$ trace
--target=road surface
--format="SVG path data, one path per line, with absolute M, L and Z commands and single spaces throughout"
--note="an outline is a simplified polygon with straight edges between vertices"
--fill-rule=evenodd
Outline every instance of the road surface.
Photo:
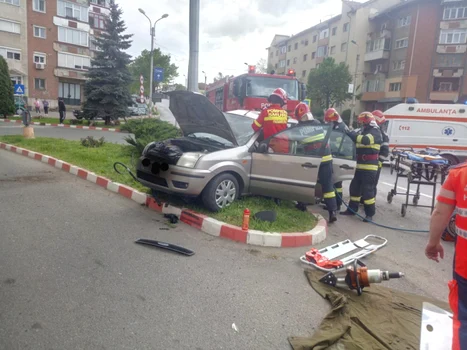
M 169 100 L 167 99 L 162 99 L 162 102 L 156 104 L 158 109 L 160 113 L 160 119 L 164 121 L 166 121 L 172 124 L 173 125 L 177 125 L 176 121 L 172 113 L 169 108 Z

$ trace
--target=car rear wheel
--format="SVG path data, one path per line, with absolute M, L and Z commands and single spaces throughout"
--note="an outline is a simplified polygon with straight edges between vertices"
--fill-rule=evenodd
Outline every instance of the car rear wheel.
M 211 211 L 216 212 L 231 205 L 239 196 L 239 185 L 237 179 L 233 175 L 226 173 L 217 176 L 207 185 L 203 192 L 202 196 L 202 200 L 205 207 Z

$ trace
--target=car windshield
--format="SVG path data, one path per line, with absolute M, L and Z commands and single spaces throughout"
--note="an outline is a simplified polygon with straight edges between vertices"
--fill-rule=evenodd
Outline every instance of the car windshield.
M 245 145 L 251 138 L 254 134 L 254 130 L 252 129 L 252 125 L 253 119 L 243 116 L 228 113 L 224 113 L 227 120 L 230 125 L 239 146 Z
M 261 97 L 266 98 L 277 88 L 282 88 L 287 92 L 289 99 L 294 100 L 298 100 L 298 84 L 297 80 L 289 79 L 266 77 L 253 77 L 248 77 L 247 96 L 252 97 Z

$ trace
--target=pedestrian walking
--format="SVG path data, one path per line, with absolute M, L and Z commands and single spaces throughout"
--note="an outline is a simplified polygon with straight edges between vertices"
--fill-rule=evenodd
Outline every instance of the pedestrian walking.
M 47 115 L 48 115 L 49 107 L 49 102 L 46 100 L 44 100 L 43 103 L 44 114 Z
M 63 123 L 66 117 L 66 107 L 64 102 L 62 98 L 60 98 L 58 103 L 60 119 L 60 124 L 64 124 Z
M 41 111 L 40 106 L 41 106 L 40 102 L 38 98 L 36 98 L 34 103 L 35 107 L 35 113 L 40 115 Z
M 462 163 L 451 170 L 438 195 L 436 205 L 431 217 L 429 241 L 425 249 L 425 255 L 429 259 L 439 262 L 439 258 L 444 259 L 444 250 L 441 244 L 441 237 L 450 220 L 452 213 L 456 209 L 457 213 L 455 222 L 456 232 L 457 233 L 453 266 L 453 279 L 448 283 L 449 291 L 449 303 L 453 313 L 453 333 L 452 350 L 467 349 L 467 198 L 466 194 L 467 190 L 467 163 Z

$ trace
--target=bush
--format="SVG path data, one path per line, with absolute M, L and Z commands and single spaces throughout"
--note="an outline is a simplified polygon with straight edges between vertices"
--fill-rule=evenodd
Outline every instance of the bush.
M 82 119 L 78 120 L 80 119 L 70 119 L 70 124 L 73 125 L 81 125 L 83 124 L 83 120 Z
M 104 136 L 98 139 L 96 139 L 92 136 L 87 136 L 89 137 L 83 138 L 82 137 L 81 142 L 82 146 L 90 148 L 94 148 L 101 147 L 105 142 Z
M 182 135 L 180 130 L 171 124 L 167 122 L 156 119 L 144 119 L 142 120 L 130 120 L 119 128 L 123 131 L 126 131 L 135 135 L 134 138 L 130 136 L 126 137 L 125 141 L 136 148 L 137 151 L 140 155 L 147 144 L 154 141 L 162 141 L 167 139 L 179 137 Z

